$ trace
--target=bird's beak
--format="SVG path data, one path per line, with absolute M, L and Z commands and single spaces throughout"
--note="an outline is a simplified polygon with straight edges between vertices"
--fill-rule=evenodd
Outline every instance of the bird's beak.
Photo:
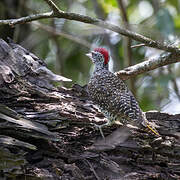
M 88 56 L 91 60 L 92 56 L 92 53 L 90 52 L 91 53 L 87 53 L 86 56 Z

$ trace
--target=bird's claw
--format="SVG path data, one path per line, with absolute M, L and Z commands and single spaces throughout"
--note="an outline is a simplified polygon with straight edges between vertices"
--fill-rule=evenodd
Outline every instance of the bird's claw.
M 152 127 L 149 122 L 145 125 L 149 128 L 148 129 L 152 130 L 150 131 L 153 132 L 155 135 L 160 136 L 160 134 L 155 130 L 156 129 Z
M 145 121 L 143 122 L 145 123 L 143 123 L 145 127 L 146 127 L 154 134 L 158 136 L 160 136 L 160 135 L 150 122 L 147 120 Z
M 104 140 L 105 138 L 105 137 L 103 133 L 102 128 L 104 125 L 100 125 L 94 124 L 95 127 L 99 130 L 101 135 Z
M 153 124 L 148 121 L 146 117 L 145 112 L 144 114 L 143 112 L 144 120 L 142 124 L 146 127 L 152 132 L 154 133 L 152 134 L 156 134 L 154 135 L 160 136 L 160 134 L 158 132 L 155 128 L 154 126 L 153 128 Z

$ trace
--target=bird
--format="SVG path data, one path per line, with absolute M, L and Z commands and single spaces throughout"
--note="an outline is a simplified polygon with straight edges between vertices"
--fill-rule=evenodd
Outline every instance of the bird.
M 160 136 L 158 132 L 151 124 L 147 119 L 144 113 L 141 109 L 137 101 L 132 93 L 128 88 L 124 81 L 122 80 L 113 73 L 108 70 L 109 63 L 110 57 L 106 48 L 98 47 L 86 55 L 90 58 L 95 66 L 94 72 L 92 74 L 87 87 L 88 94 L 90 98 L 98 107 L 107 119 L 107 123 L 99 126 L 100 132 L 104 139 L 104 135 L 102 131 L 102 127 L 109 126 L 118 121 L 124 124 L 128 124 L 135 123 L 139 125 L 143 125 L 145 127 L 149 128 L 154 135 Z

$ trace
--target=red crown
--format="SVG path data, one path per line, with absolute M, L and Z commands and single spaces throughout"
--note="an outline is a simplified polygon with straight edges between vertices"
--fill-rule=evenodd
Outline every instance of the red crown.
M 108 51 L 104 48 L 95 48 L 94 51 L 101 53 L 104 57 L 104 61 L 105 59 L 104 63 L 107 64 L 108 64 L 109 60 L 109 55 Z

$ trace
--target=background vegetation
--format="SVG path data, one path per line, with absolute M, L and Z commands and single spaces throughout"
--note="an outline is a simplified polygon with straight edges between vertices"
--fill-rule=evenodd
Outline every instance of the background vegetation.
M 63 19 L 43 19 L 26 24 L 18 25 L 11 27 L 7 25 L 0 27 L 0 37 L 6 40 L 9 37 L 34 53 L 45 61 L 50 69 L 56 73 L 72 79 L 74 83 L 84 85 L 87 83 L 93 68 L 91 63 L 85 55 L 90 50 L 98 46 L 106 47 L 110 52 L 112 59 L 110 69 L 114 72 L 134 64 L 144 61 L 148 58 L 159 54 L 159 50 L 147 48 L 145 46 L 133 48 L 131 46 L 139 44 L 139 42 L 133 41 L 118 34 L 92 25 L 82 23 L 75 21 L 71 21 Z M 67 12 L 74 12 L 80 14 L 98 18 L 120 26 L 123 26 L 153 39 L 160 41 L 165 41 L 169 44 L 174 44 L 179 46 L 180 22 L 180 0 L 147 0 L 125 0 L 127 1 L 115 0 L 54 0 L 56 5 Z M 180 112 L 180 65 L 177 63 L 175 64 L 160 68 L 145 74 L 140 75 L 128 81 L 128 85 L 138 99 L 143 110 L 145 111 L 154 109 L 174 113 Z M 0 0 L 0 19 L 4 19 L 17 18 L 28 15 L 47 11 L 50 9 L 43 0 Z M 67 87 L 72 85 L 65 84 Z

